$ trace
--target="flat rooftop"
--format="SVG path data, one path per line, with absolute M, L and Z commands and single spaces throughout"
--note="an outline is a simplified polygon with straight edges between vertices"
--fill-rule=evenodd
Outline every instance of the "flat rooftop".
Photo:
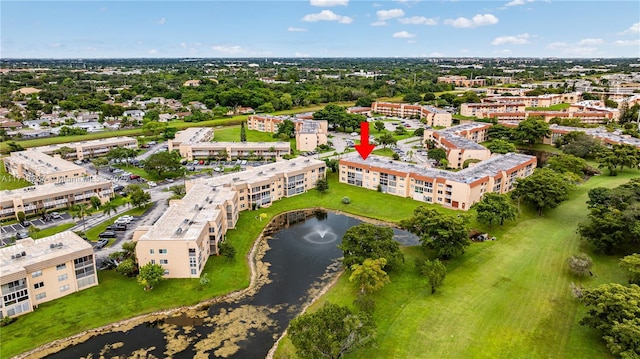
M 94 188 L 97 186 L 112 186 L 112 182 L 99 177 L 94 177 L 88 176 L 78 178 L 70 179 L 66 182 L 61 182 L 51 183 L 10 190 L 5 190 L 0 192 L 0 200 L 3 201 L 12 200 L 15 198 L 21 198 L 25 201 L 27 201 L 31 198 L 36 197 L 40 198 L 45 197 L 52 197 L 63 192 L 70 192 L 75 193 Z
M 86 241 L 71 231 L 66 231 L 47 237 L 42 238 L 35 241 L 31 238 L 27 238 L 15 241 L 15 245 L 0 248 L 0 278 L 10 274 L 24 271 L 26 267 L 79 252 L 86 252 L 87 255 L 93 253 L 93 249 L 90 243 Z M 11 257 L 16 255 L 20 257 L 16 259 Z
M 114 137 L 92 140 L 73 142 L 61 144 L 57 144 L 42 146 L 31 148 L 33 150 L 45 153 L 52 153 L 62 147 L 68 147 L 75 148 L 79 147 L 83 148 L 86 147 L 91 148 L 95 147 L 116 145 L 121 144 L 132 143 L 132 142 L 137 144 L 137 140 L 135 138 L 123 136 Z
M 199 183 L 194 185 L 182 199 L 178 200 L 172 201 L 169 207 L 164 213 L 149 230 L 149 231 L 140 237 L 139 240 L 172 240 L 177 239 L 181 240 L 194 241 L 200 237 L 204 228 L 210 222 L 215 220 L 220 214 L 221 209 L 219 206 L 223 204 L 226 200 L 232 200 L 236 194 L 234 190 L 220 186 L 214 186 L 203 183 Z
M 640 139 L 632 137 L 631 136 L 622 134 L 619 130 L 612 132 L 608 132 L 605 127 L 590 128 L 586 128 L 563 126 L 553 124 L 549 128 L 553 131 L 575 132 L 573 131 L 583 132 L 589 135 L 600 139 L 618 143 L 631 145 L 640 148 Z
M 487 176 L 491 177 L 496 175 L 502 171 L 506 171 L 532 160 L 536 160 L 535 156 L 526 155 L 514 153 L 509 153 L 504 155 L 495 154 L 489 159 L 457 172 L 446 171 L 438 169 L 427 168 L 416 165 L 398 161 L 388 159 L 390 158 L 373 155 L 369 155 L 365 161 L 357 154 L 343 158 L 343 160 L 358 164 L 380 167 L 387 169 L 405 173 L 413 173 L 427 177 L 438 178 L 444 178 L 449 180 L 468 184 Z
M 205 138 L 209 137 L 213 137 L 214 128 L 206 127 L 192 127 L 180 131 L 175 134 L 174 142 L 183 144 L 188 143 L 198 143 L 204 141 Z
M 194 150 L 197 149 L 222 149 L 226 148 L 237 149 L 262 150 L 267 150 L 272 147 L 279 149 L 284 149 L 282 148 L 290 149 L 291 145 L 290 142 L 199 142 L 197 143 L 192 143 L 190 144 Z
M 83 167 L 74 164 L 59 157 L 53 157 L 39 151 L 30 148 L 29 150 L 16 152 L 12 152 L 10 157 L 7 158 L 13 163 L 20 164 L 26 167 L 33 168 L 39 175 L 46 175 L 69 171 L 86 171 Z

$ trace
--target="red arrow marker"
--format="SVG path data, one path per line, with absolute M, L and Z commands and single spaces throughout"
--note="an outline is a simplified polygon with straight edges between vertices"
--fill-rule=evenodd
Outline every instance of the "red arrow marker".
M 375 147 L 374 145 L 369 144 L 369 122 L 360 122 L 361 130 L 361 140 L 360 144 L 355 146 L 355 148 L 359 153 L 363 159 L 366 159 L 371 152 L 372 152 Z

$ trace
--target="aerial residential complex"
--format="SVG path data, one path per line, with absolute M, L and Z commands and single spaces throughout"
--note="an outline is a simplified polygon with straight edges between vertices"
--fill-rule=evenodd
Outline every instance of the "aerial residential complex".
M 213 129 L 204 127 L 194 127 L 183 131 L 177 132 L 175 140 L 169 140 L 169 150 L 173 150 L 177 149 L 182 157 L 188 160 L 207 159 L 216 159 L 229 160 L 241 158 L 261 158 L 265 160 L 277 160 L 291 153 L 291 146 L 290 142 L 209 142 L 214 136 Z
M 113 137 L 93 140 L 67 143 L 43 146 L 31 148 L 33 150 L 41 152 L 50 155 L 55 154 L 60 148 L 65 147 L 71 148 L 76 151 L 66 155 L 66 159 L 77 159 L 81 160 L 86 158 L 90 158 L 105 155 L 112 149 L 119 147 L 134 149 L 138 149 L 138 143 L 137 139 L 130 137 L 124 137 Z
M 468 79 L 467 76 L 458 76 L 450 75 L 448 76 L 442 76 L 437 78 L 437 82 L 442 83 L 452 84 L 458 87 L 486 86 L 486 79 Z
M 449 127 L 452 123 L 452 115 L 446 111 L 432 106 L 402 103 L 374 102 L 371 107 L 371 112 L 390 116 L 407 117 L 405 118 L 416 117 L 422 120 L 429 126 Z
M 306 116 L 295 117 L 263 115 L 253 115 L 248 117 L 247 122 L 247 129 L 254 130 L 261 132 L 277 133 L 279 124 L 287 120 L 292 121 L 295 127 L 296 143 L 296 149 L 299 151 L 313 151 L 320 145 L 326 145 L 328 142 L 327 133 L 328 135 L 328 125 L 327 121 L 321 120 L 315 120 L 311 119 Z
M 68 180 L 81 178 L 86 175 L 86 169 L 70 162 L 59 157 L 53 157 L 32 149 L 24 151 L 12 152 L 10 156 L 4 158 L 4 164 L 6 172 L 18 178 L 22 178 L 35 184 L 44 184 L 68 181 Z
M 75 204 L 85 203 L 89 203 L 91 197 L 98 197 L 102 203 L 109 201 L 113 195 L 112 182 L 103 179 L 99 177 L 90 177 L 88 176 L 75 179 L 70 179 L 65 182 L 57 182 L 10 190 L 5 190 L 0 192 L 0 219 L 4 219 L 17 218 L 17 212 L 24 212 L 27 216 L 37 214 L 39 210 L 45 209 L 50 210 L 66 208 Z
M 91 244 L 69 230 L 35 241 L 30 238 L 20 239 L 12 246 L 0 248 L 0 281 L 2 292 L 2 300 L 0 308 L 0 318 L 7 316 L 17 316 L 30 312 L 40 304 L 98 285 L 94 255 L 94 251 Z
M 466 161 L 471 159 L 481 161 L 489 159 L 492 153 L 486 148 L 477 143 L 488 140 L 487 130 L 491 127 L 491 123 L 472 122 L 437 131 L 432 129 L 424 129 L 424 141 L 432 141 L 435 146 L 444 149 L 447 154 L 447 160 L 451 168 L 463 168 Z
M 315 187 L 317 180 L 325 177 L 325 162 L 317 160 L 302 157 L 253 168 L 245 171 L 212 178 L 194 180 L 186 183 L 187 193 L 183 199 L 171 201 L 169 208 L 152 226 L 141 226 L 137 228 L 133 238 L 136 243 L 136 257 L 141 266 L 150 262 L 162 265 L 167 278 L 190 278 L 199 277 L 209 255 L 218 252 L 218 247 L 228 229 L 234 228 L 237 221 L 239 211 L 270 205 L 273 201 L 303 193 Z
M 377 190 L 402 197 L 408 197 L 421 202 L 438 204 L 455 209 L 467 210 L 475 203 L 479 202 L 485 193 L 506 193 L 513 190 L 516 178 L 523 178 L 532 174 L 537 164 L 537 157 L 513 153 L 503 155 L 495 155 L 489 159 L 457 172 L 453 172 L 423 167 L 417 165 L 391 160 L 385 157 L 375 156 L 370 156 L 365 160 L 356 154 L 339 161 L 340 172 L 339 182 L 373 190 Z

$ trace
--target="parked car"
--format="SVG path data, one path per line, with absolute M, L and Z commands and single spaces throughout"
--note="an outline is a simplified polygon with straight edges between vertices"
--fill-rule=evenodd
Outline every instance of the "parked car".
M 190 166 L 186 168 L 188 169 L 186 170 L 190 171 L 194 171 L 197 169 L 193 166 Z
M 126 218 L 120 217 L 114 221 L 114 224 L 123 224 L 125 225 L 130 223 L 131 221 L 131 220 Z
M 131 174 L 130 176 L 129 174 L 129 179 L 132 180 L 136 180 L 140 178 L 140 176 L 138 175 Z
M 74 160 L 73 163 L 77 165 L 82 165 L 83 163 L 83 161 L 81 160 Z
M 174 179 L 172 178 L 166 178 L 165 180 L 170 183 L 173 183 L 174 181 Z
M 158 143 L 155 141 L 150 141 L 146 143 L 149 145 L 155 145 Z
M 123 223 L 113 223 L 113 224 L 106 227 L 106 230 L 111 231 L 124 231 L 127 229 L 127 225 Z
M 108 240 L 106 239 L 101 239 L 96 242 L 95 247 L 96 249 L 100 249 L 107 245 L 108 244 Z
M 26 232 L 17 232 L 15 236 L 16 236 L 17 239 L 21 239 L 29 237 L 29 234 Z
M 119 192 L 123 190 L 124 190 L 124 186 L 120 185 L 117 185 L 113 187 L 114 192 Z
M 147 183 L 149 187 L 155 187 L 157 186 L 156 182 L 152 181 L 148 181 Z
M 61 219 L 63 218 L 60 213 L 56 212 L 52 212 L 50 215 L 52 219 Z
M 99 238 L 116 238 L 117 236 L 117 234 L 113 231 L 105 231 L 99 234 Z

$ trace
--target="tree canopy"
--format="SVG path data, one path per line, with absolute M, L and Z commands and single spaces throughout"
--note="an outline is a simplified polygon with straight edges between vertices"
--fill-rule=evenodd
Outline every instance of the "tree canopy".
M 437 259 L 433 260 L 430 260 L 426 260 L 421 262 L 417 262 L 416 266 L 419 272 L 428 279 L 431 287 L 431 293 L 434 294 L 437 288 L 441 286 L 446 276 L 446 268 L 442 262 Z
M 551 133 L 549 128 L 549 124 L 542 120 L 534 117 L 530 117 L 520 122 L 513 132 L 514 138 L 518 141 L 532 145 L 540 141 L 543 137 L 547 136 Z
M 512 152 L 516 152 L 516 146 L 512 143 L 506 140 L 500 139 L 495 139 L 488 144 L 487 147 L 492 153 L 497 153 L 504 154 Z
M 439 258 L 447 259 L 464 254 L 466 250 L 466 247 L 470 245 L 467 226 L 468 218 L 462 215 L 455 217 L 443 214 L 434 209 L 421 206 L 414 210 L 414 214 L 412 218 L 400 222 L 401 227 L 419 236 L 422 244 L 426 248 L 434 250 Z
M 636 284 L 640 284 L 640 254 L 634 254 L 623 257 L 620 261 L 620 266 L 623 268 L 628 270 L 630 275 L 629 282 Z
M 283 122 L 278 125 L 278 129 L 276 133 L 274 134 L 274 138 L 276 138 L 286 136 L 289 138 L 294 138 L 295 136 L 295 127 L 294 123 L 290 120 L 284 120 Z
M 376 329 L 375 324 L 369 315 L 353 313 L 348 307 L 327 303 L 321 308 L 315 312 L 302 315 L 292 320 L 288 329 L 288 335 L 296 349 L 297 355 L 302 358 L 319 359 L 338 359 L 353 349 L 370 345 L 374 339 Z
M 150 290 L 163 279 L 164 271 L 163 266 L 149 262 L 145 265 L 139 268 L 139 273 L 137 277 L 139 284 L 144 286 L 146 290 Z
M 538 215 L 542 215 L 544 208 L 555 208 L 561 203 L 569 199 L 569 191 L 575 187 L 569 180 L 568 182 L 566 177 L 559 173 L 547 168 L 537 168 L 532 175 L 525 178 L 518 178 L 515 183 L 516 187 L 512 192 L 512 197 L 531 205 L 537 210 Z
M 391 269 L 395 268 L 403 262 L 404 257 L 400 250 L 399 243 L 393 239 L 394 234 L 392 228 L 385 226 L 378 226 L 367 223 L 363 223 L 347 230 L 339 247 L 344 252 L 343 265 L 349 269 L 355 264 L 362 264 L 367 259 L 373 259 L 384 258 L 386 261 L 386 266 Z
M 180 154 L 176 151 L 165 151 L 161 152 L 155 153 L 148 157 L 144 162 L 144 170 L 150 173 L 154 173 L 161 177 L 164 173 L 179 171 L 182 167 Z
M 478 222 L 488 224 L 490 228 L 494 222 L 503 225 L 505 220 L 514 220 L 517 213 L 517 209 L 507 194 L 490 193 L 485 193 L 481 201 L 472 206 L 476 209 Z
M 574 155 L 574 156 L 582 158 L 593 157 L 598 153 L 601 146 L 599 141 L 591 136 L 581 131 L 573 131 L 557 138 L 554 143 L 556 147 L 560 149 L 566 154 Z
M 365 295 L 380 290 L 385 284 L 390 282 L 389 276 L 383 269 L 387 262 L 385 258 L 380 258 L 376 259 L 366 258 L 362 264 L 353 264 L 351 267 L 352 272 L 349 278 L 349 281 L 358 283 L 361 294 Z

